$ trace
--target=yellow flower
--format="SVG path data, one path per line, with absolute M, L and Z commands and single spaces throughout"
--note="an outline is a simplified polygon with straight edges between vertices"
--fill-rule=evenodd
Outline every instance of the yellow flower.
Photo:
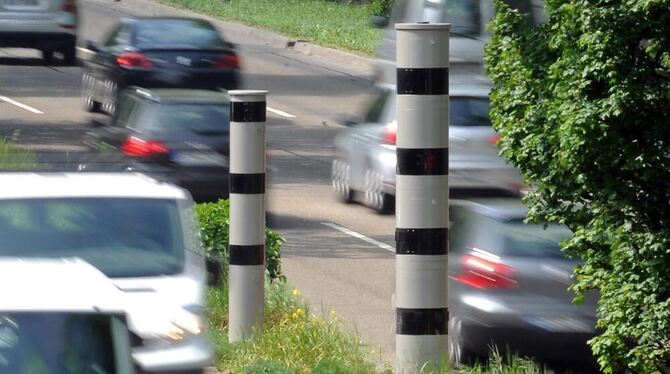
M 294 288 L 292 292 L 292 295 L 297 297 L 298 296 L 300 295 L 300 291 L 296 288 Z
M 299 316 L 301 316 L 305 314 L 305 311 L 301 308 L 297 308 L 299 309 L 296 309 L 295 313 Z
M 336 314 L 336 313 L 335 309 L 330 309 L 330 314 L 331 316 L 335 316 Z
M 369 355 L 373 355 L 376 354 L 376 350 L 374 349 L 373 349 L 369 352 L 371 354 Z

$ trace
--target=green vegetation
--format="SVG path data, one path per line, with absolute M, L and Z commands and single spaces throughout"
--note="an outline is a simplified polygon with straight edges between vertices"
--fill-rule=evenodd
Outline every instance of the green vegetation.
M 32 152 L 20 150 L 8 144 L 5 140 L 0 138 L 0 170 L 26 170 L 37 167 L 37 158 Z
M 206 251 L 216 253 L 223 259 L 224 269 L 224 277 L 227 273 L 228 248 L 229 234 L 229 200 L 219 200 L 218 202 L 197 204 L 195 212 L 198 218 L 200 229 L 201 238 L 204 244 Z M 279 233 L 266 229 L 265 233 L 266 237 L 266 267 L 267 275 L 271 281 L 280 280 L 284 279 L 281 270 L 280 249 L 285 240 Z
M 210 290 L 208 315 L 216 348 L 215 363 L 218 369 L 227 373 L 375 373 L 375 366 L 370 358 L 369 350 L 364 349 L 357 336 L 341 332 L 341 322 L 335 314 L 320 317 L 311 314 L 297 290 L 290 290 L 284 282 L 267 283 L 264 330 L 248 342 L 232 344 L 228 342 L 227 329 L 228 307 L 227 287 Z
M 373 54 L 381 35 L 382 31 L 371 26 L 369 18 L 371 9 L 376 12 L 385 11 L 384 4 L 388 4 L 388 0 L 384 1 L 380 0 L 375 2 L 380 4 L 368 7 L 363 5 L 349 5 L 323 0 L 243 0 L 159 0 L 164 3 L 227 20 L 238 21 L 253 26 L 264 28 L 292 37 L 306 40 L 324 46 L 344 49 L 365 54 Z
M 606 372 L 670 373 L 670 187 L 668 176 L 670 159 L 670 1 L 629 0 L 625 1 L 588 0 L 546 1 L 547 22 L 538 28 L 529 28 L 525 17 L 498 1 L 498 12 L 492 24 L 493 35 L 486 54 L 488 71 L 494 83 L 491 117 L 495 127 L 501 134 L 501 152 L 504 157 L 519 168 L 534 188 L 525 198 L 530 208 L 529 219 L 552 221 L 568 225 L 575 234 L 563 246 L 567 254 L 580 256 L 584 263 L 575 270 L 577 302 L 591 289 L 600 292 L 598 328 L 603 332 L 589 343 L 602 369 Z

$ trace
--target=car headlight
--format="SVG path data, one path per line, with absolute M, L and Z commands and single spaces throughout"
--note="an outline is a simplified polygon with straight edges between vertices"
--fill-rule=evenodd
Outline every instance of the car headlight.
M 204 319 L 200 314 L 194 313 L 184 309 L 183 309 L 170 321 L 170 325 L 165 333 L 165 337 L 173 341 L 180 341 L 187 337 L 200 335 L 205 329 L 206 324 Z

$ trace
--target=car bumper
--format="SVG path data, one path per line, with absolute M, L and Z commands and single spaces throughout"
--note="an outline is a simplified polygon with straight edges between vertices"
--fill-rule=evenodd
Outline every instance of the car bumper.
M 511 305 L 492 297 L 470 295 L 461 297 L 457 307 L 452 307 L 453 315 L 461 319 L 461 331 L 465 349 L 485 358 L 489 355 L 491 345 L 495 345 L 501 351 L 510 350 L 524 356 L 528 356 L 545 361 L 578 362 L 593 363 L 593 356 L 586 342 L 595 335 L 595 317 L 587 314 L 577 306 L 557 303 L 551 299 L 537 299 L 534 305 Z
M 0 31 L 0 47 L 26 48 L 49 49 L 53 49 L 61 47 L 68 44 L 76 42 L 76 36 L 73 31 L 43 32 L 32 32 L 34 31 L 21 32 L 7 31 L 9 32 Z
M 174 168 L 156 164 L 137 162 L 130 163 L 130 169 L 134 171 L 145 173 L 174 184 L 187 190 L 196 201 L 210 201 L 228 197 L 229 193 L 229 169 L 224 167 L 198 167 L 192 168 L 174 167 Z
M 211 366 L 213 358 L 213 349 L 207 338 L 199 338 L 191 339 L 186 342 L 172 346 L 138 347 L 133 349 L 132 354 L 140 373 L 176 373 L 202 370 L 207 367 Z
M 239 70 L 235 69 L 225 70 L 218 70 L 208 69 L 195 71 L 191 70 L 163 69 L 159 70 L 141 69 L 134 70 L 124 69 L 122 72 L 118 83 L 121 88 L 134 85 L 147 88 L 177 88 L 200 89 L 211 89 L 216 90 L 221 89 L 232 90 L 240 87 L 240 75 Z

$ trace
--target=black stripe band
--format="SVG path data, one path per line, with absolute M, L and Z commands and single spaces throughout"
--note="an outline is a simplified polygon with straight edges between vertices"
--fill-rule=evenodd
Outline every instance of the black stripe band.
M 396 255 L 446 255 L 448 252 L 448 228 L 413 229 L 401 228 L 396 228 Z
M 448 323 L 449 315 L 448 308 L 414 309 L 396 308 L 396 334 L 403 335 L 446 335 L 448 330 Z
M 397 158 L 397 175 L 448 175 L 449 163 L 449 152 L 448 148 L 428 148 L 422 149 L 396 148 Z
M 442 68 L 397 68 L 397 94 L 402 95 L 445 95 L 449 93 L 449 68 L 446 67 Z
M 251 174 L 236 174 L 232 173 L 229 175 L 230 185 L 230 193 L 239 194 L 261 194 L 265 193 L 265 173 Z
M 266 121 L 266 101 L 260 102 L 231 102 L 231 121 L 236 122 L 262 122 Z
M 263 265 L 265 256 L 265 245 L 234 245 L 230 244 L 229 247 L 229 260 L 231 265 Z

